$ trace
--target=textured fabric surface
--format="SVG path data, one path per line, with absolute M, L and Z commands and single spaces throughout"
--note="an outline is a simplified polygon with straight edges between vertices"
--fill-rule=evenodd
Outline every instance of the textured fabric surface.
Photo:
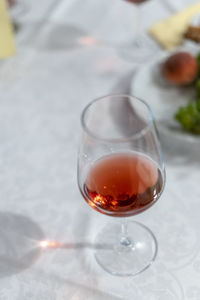
M 167 143 L 163 144 L 167 175 L 167 183 L 163 194 L 158 203 L 146 212 L 134 218 L 150 227 L 157 239 L 159 248 L 156 261 L 148 270 L 136 277 L 120 278 L 105 273 L 97 264 L 94 258 L 92 244 L 96 233 L 109 222 L 114 220 L 95 212 L 85 203 L 78 190 L 76 175 L 77 153 L 80 131 L 80 114 L 83 108 L 90 100 L 111 92 L 129 92 L 130 83 L 138 66 L 135 60 L 126 60 L 119 48 L 109 44 L 90 43 L 80 28 L 70 27 L 67 21 L 76 14 L 81 0 L 52 3 L 48 1 L 32 1 L 27 8 L 32 8 L 22 19 L 22 27 L 17 36 L 18 46 L 18 55 L 0 65 L 0 208 L 0 299 L 5 300 L 39 299 L 44 300 L 101 300 L 184 300 L 200 300 L 199 275 L 200 271 L 199 228 L 200 195 L 199 182 L 200 155 L 196 145 L 184 145 Z M 144 10 L 150 9 L 151 14 L 146 14 L 144 20 L 144 28 L 171 13 L 158 1 L 152 1 L 145 5 Z M 48 240 L 54 242 L 48 250 L 44 248 Z

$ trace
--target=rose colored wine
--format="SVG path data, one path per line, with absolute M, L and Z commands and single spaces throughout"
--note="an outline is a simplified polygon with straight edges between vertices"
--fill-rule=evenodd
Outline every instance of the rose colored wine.
M 86 200 L 91 207 L 105 214 L 116 216 L 130 216 L 138 213 L 144 210 L 159 198 L 162 189 L 163 183 L 161 172 L 155 163 L 145 155 L 134 153 L 118 153 L 106 156 L 96 161 L 91 168 L 86 178 L 83 190 L 83 194 Z
M 16 0 L 7 0 L 9 6 L 11 7 L 15 5 L 16 4 Z

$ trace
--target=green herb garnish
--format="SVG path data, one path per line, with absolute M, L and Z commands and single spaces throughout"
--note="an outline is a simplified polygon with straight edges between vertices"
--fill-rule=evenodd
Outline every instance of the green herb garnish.
M 175 119 L 180 122 L 184 130 L 195 134 L 200 134 L 200 99 L 196 100 L 198 101 L 194 101 L 190 103 L 186 106 L 184 107 L 180 107 L 178 111 L 175 116 Z
M 191 132 L 191 133 L 200 135 L 200 52 L 197 56 L 198 68 L 199 69 L 197 78 L 195 82 L 196 96 L 196 100 L 193 101 L 186 105 L 187 106 L 180 107 L 175 115 L 175 119 L 180 123 L 184 131 Z

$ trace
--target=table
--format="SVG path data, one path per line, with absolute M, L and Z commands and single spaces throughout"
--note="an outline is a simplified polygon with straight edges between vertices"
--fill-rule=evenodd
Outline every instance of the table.
M 17 35 L 18 51 L 16 56 L 1 63 L 0 71 L 0 170 L 0 208 L 0 299 L 24 300 L 28 299 L 69 300 L 118 300 L 200 300 L 200 283 L 199 218 L 200 204 L 199 173 L 200 153 L 196 146 L 188 145 L 181 146 L 163 143 L 164 156 L 166 161 L 167 181 L 163 195 L 156 205 L 146 212 L 133 218 L 150 227 L 158 241 L 159 249 L 156 261 L 150 268 L 138 276 L 125 278 L 117 277 L 105 273 L 97 264 L 93 255 L 92 243 L 96 233 L 111 219 L 92 210 L 82 199 L 76 183 L 76 172 L 77 152 L 80 133 L 80 114 L 83 108 L 90 100 L 111 92 L 129 92 L 130 84 L 135 70 L 140 66 L 136 60 L 126 60 L 118 46 L 86 39 L 88 35 L 79 27 L 72 24 L 83 1 L 37 1 L 29 0 L 27 14 L 21 17 L 21 28 Z M 176 1 L 176 8 L 173 1 L 167 2 L 170 6 L 163 5 L 162 1 L 152 0 L 143 7 L 143 31 L 156 21 L 170 14 L 174 10 L 193 1 Z M 145 11 L 150 10 L 151 14 L 146 15 Z M 48 240 L 50 247 L 46 247 Z

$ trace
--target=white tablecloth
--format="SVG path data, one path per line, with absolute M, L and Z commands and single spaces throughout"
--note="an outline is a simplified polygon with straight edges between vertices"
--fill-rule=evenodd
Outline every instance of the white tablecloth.
M 126 59 L 119 45 L 115 46 L 115 41 L 101 40 L 100 30 L 94 40 L 95 31 L 91 22 L 99 24 L 98 13 L 102 1 L 97 1 L 93 8 L 96 17 L 88 21 L 87 30 L 77 22 L 83 11 L 83 6 L 96 1 L 27 1 L 28 12 L 20 18 L 22 24 L 17 36 L 18 46 L 18 54 L 1 64 L 0 75 L 0 212 L 0 300 L 25 300 L 29 299 L 50 300 L 95 300 L 99 299 L 144 300 L 200 300 L 200 253 L 199 249 L 200 205 L 199 171 L 200 165 L 200 153 L 197 145 L 183 145 L 167 143 L 163 144 L 167 175 L 166 187 L 162 196 L 155 206 L 144 213 L 132 218 L 149 226 L 157 238 L 159 249 L 155 263 L 147 270 L 136 277 L 120 278 L 105 273 L 96 263 L 91 246 L 96 233 L 104 226 L 113 219 L 95 212 L 85 202 L 78 191 L 76 175 L 77 151 L 80 133 L 80 114 L 83 108 L 90 100 L 111 92 L 129 92 L 130 83 L 138 66 L 136 59 Z M 143 6 L 141 18 L 144 30 L 152 24 L 192 1 L 169 1 L 168 5 L 164 5 L 163 1 L 153 0 Z M 45 250 L 43 240 L 56 241 L 57 246 Z M 132 33 L 128 31 L 124 37 L 119 25 L 117 29 L 122 40 Z M 133 21 L 131 17 L 135 10 L 129 14 L 129 22 Z M 93 39 L 88 38 L 93 34 Z

